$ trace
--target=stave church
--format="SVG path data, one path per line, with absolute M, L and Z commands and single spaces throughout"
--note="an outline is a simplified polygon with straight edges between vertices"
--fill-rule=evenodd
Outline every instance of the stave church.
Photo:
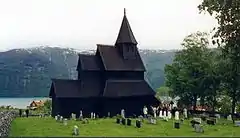
M 114 116 L 121 113 L 121 109 L 125 109 L 125 116 L 129 117 L 134 116 L 142 115 L 142 110 L 144 106 L 160 105 L 160 101 L 155 96 L 155 92 L 144 79 L 144 73 L 146 70 L 138 50 L 137 44 L 138 44 L 133 34 L 124 9 L 124 14 L 120 29 L 115 44 L 111 45 L 97 44 L 97 48 L 94 55 L 79 54 L 79 58 L 77 67 L 78 75 L 78 79 L 76 80 L 52 79 L 52 82 L 50 90 L 49 97 L 52 98 L 52 116 L 60 115 L 66 118 L 69 118 L 73 112 L 78 116 L 81 109 L 84 116 L 89 117 L 91 112 L 95 113 L 100 117 L 105 117 L 109 115 Z

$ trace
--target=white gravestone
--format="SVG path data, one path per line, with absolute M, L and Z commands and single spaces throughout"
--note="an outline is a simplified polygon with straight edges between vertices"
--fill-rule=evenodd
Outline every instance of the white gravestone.
M 235 126 L 240 127 L 240 121 L 235 121 Z
M 78 126 L 75 125 L 73 130 L 73 134 L 76 136 L 80 135 L 79 134 L 79 130 Z
M 125 118 L 125 110 L 123 108 L 121 111 L 121 117 L 124 118 Z
M 72 116 L 71 116 L 73 120 L 76 120 L 76 114 L 72 113 Z
M 202 120 L 201 122 L 201 118 L 193 118 L 193 120 L 200 123 L 201 125 Z
M 108 112 L 108 117 L 110 117 L 110 112 Z
M 80 110 L 79 119 L 83 119 L 83 114 L 82 110 Z
M 172 117 L 172 115 L 170 111 L 168 111 L 168 119 L 171 119 Z
M 179 120 L 179 111 L 176 111 L 175 114 L 175 120 Z
M 65 118 L 63 124 L 64 122 L 65 127 L 67 124 L 67 119 Z
M 166 111 L 164 109 L 163 114 L 164 119 L 167 115 L 166 116 Z
M 91 119 L 93 119 L 93 113 L 92 111 L 90 117 L 91 115 Z
M 204 132 L 203 127 L 199 124 L 195 124 L 194 126 L 195 132 L 199 133 L 203 133 Z
M 93 119 L 97 118 L 96 117 L 95 113 L 93 113 Z
M 61 115 L 60 120 L 60 122 L 63 122 L 63 117 Z
M 227 120 L 232 121 L 232 118 L 231 113 L 228 117 L 227 115 Z
M 185 107 L 183 110 L 184 118 L 187 119 L 188 118 L 187 109 Z
M 55 120 L 57 121 L 58 120 L 58 116 L 55 116 Z
M 162 114 L 162 110 L 160 110 L 159 115 L 160 118 L 163 118 Z

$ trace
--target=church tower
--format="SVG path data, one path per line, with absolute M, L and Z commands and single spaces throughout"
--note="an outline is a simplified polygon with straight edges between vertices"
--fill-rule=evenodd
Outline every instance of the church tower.
M 117 47 L 120 54 L 124 59 L 134 59 L 136 58 L 137 50 L 137 42 L 135 38 L 131 29 L 130 25 L 126 16 L 126 11 L 124 7 L 124 15 L 121 26 L 117 39 L 115 45 Z

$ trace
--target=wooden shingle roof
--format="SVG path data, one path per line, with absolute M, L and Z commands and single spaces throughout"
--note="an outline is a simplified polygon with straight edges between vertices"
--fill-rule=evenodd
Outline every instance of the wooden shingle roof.
M 100 90 L 100 86 L 99 81 L 95 80 L 97 81 L 92 80 L 90 81 L 72 80 L 56 79 L 52 79 L 52 84 L 50 92 L 50 96 L 54 95 L 52 94 L 56 95 L 57 98 L 78 98 L 91 97 L 95 97 L 99 96 Z
M 155 95 L 155 91 L 151 88 L 145 80 L 107 80 L 106 82 L 104 91 L 103 96 L 106 97 L 119 97 L 136 96 L 144 96 Z
M 83 69 L 81 70 L 96 71 L 100 70 L 99 66 L 96 61 L 96 57 L 95 55 L 91 55 L 79 54 L 79 58 L 77 68 L 77 70 Z
M 97 44 L 97 48 L 99 52 L 104 65 L 105 70 L 110 71 L 144 71 L 146 70 L 143 63 L 139 53 L 137 50 L 136 58 L 134 59 L 124 59 L 120 54 L 117 48 L 117 47 L 109 45 L 105 45 Z

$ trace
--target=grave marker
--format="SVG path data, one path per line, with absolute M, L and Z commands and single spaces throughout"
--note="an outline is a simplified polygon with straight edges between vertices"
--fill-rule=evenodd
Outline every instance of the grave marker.
M 179 111 L 176 111 L 175 114 L 175 120 L 179 120 Z
M 73 129 L 73 135 L 78 136 L 79 134 L 79 130 L 78 126 L 75 125 Z

